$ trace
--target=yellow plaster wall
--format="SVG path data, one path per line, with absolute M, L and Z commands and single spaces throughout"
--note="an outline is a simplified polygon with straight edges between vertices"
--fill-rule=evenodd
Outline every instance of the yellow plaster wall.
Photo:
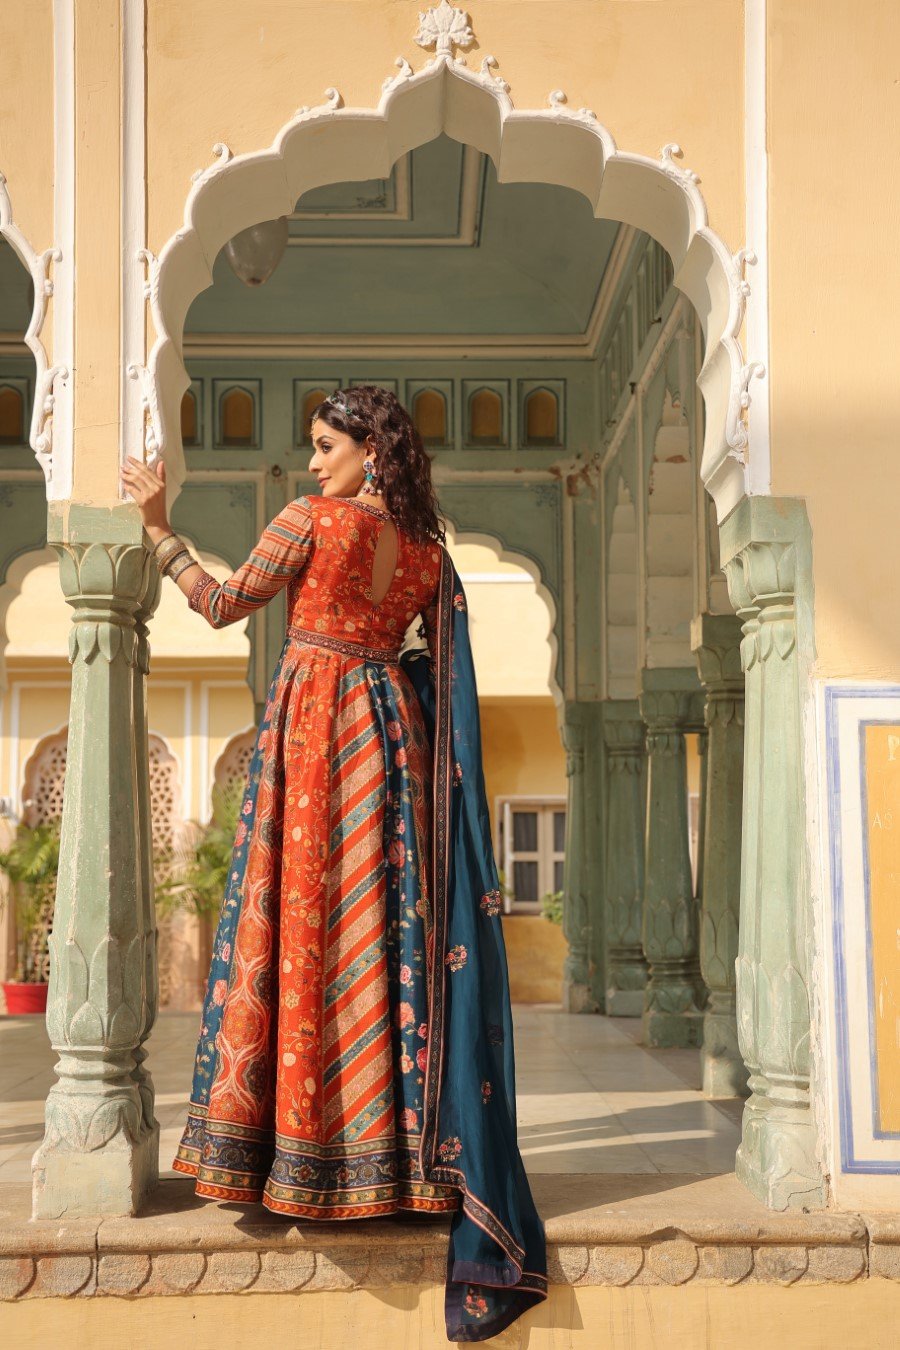
M 551 699 L 542 701 L 513 701 L 480 703 L 480 709 L 485 783 L 496 849 L 496 800 L 499 795 L 566 796 L 565 756 L 558 729 L 556 711 Z
M 121 6 L 106 0 L 75 0 L 75 90 L 77 142 L 75 173 L 76 303 L 75 307 L 74 430 L 74 497 L 81 502 L 106 504 L 118 498 L 118 472 L 120 364 L 120 209 Z
M 493 1340 L 497 1346 L 527 1345 L 532 1350 L 655 1350 L 663 1343 L 674 1350 L 745 1350 L 750 1327 L 754 1346 L 763 1350 L 789 1345 L 792 1350 L 894 1350 L 900 1307 L 900 1282 L 872 1278 L 849 1284 L 810 1284 L 784 1288 L 771 1284 L 665 1287 L 551 1286 L 548 1298 L 517 1321 L 510 1331 Z M 182 1343 L 194 1350 L 221 1350 L 223 1338 L 233 1350 L 285 1343 L 288 1327 L 291 1350 L 360 1350 L 403 1345 L 422 1350 L 446 1350 L 443 1285 L 398 1285 L 381 1291 L 311 1292 L 298 1294 L 186 1295 L 169 1297 L 25 1299 L 0 1305 L 0 1329 L 5 1343 L 19 1350 L 42 1350 L 49 1344 L 66 1344 L 74 1350 L 111 1350 L 123 1344 L 145 1347 Z
M 60 586 L 58 565 L 46 563 L 33 568 L 24 577 L 19 595 L 10 606 L 6 620 L 7 656 L 43 656 L 64 658 L 67 651 L 73 611 L 65 601 Z M 182 657 L 189 652 L 191 659 L 206 658 L 242 660 L 246 666 L 249 655 L 246 619 L 216 630 L 190 609 L 182 592 L 168 580 L 162 588 L 159 606 L 151 622 L 150 636 L 152 659 Z M 205 568 L 218 580 L 224 580 L 232 571 L 228 565 L 206 554 L 197 553 Z
M 702 177 L 713 224 L 736 249 L 743 229 L 743 7 L 741 0 L 633 0 L 625 5 L 616 0 L 532 0 L 478 0 L 468 10 L 477 41 L 464 55 L 475 70 L 487 52 L 496 56 L 517 108 L 545 108 L 550 90 L 563 86 L 572 107 L 591 106 L 623 148 L 657 157 L 663 144 L 677 138 L 686 153 L 684 162 Z M 420 4 L 337 0 L 308 0 L 285 6 L 282 0 L 190 0 L 148 0 L 149 246 L 157 251 L 181 224 L 191 174 L 212 161 L 212 144 L 222 140 L 237 154 L 267 147 L 300 105 L 323 102 L 325 87 L 337 86 L 347 106 L 376 106 L 384 78 L 395 73 L 394 59 L 402 53 L 417 70 L 433 56 L 412 42 Z
M 900 9 L 893 0 L 868 0 L 861 10 L 836 0 L 768 0 L 771 386 L 774 492 L 805 497 L 812 522 L 818 667 L 822 674 L 896 679 L 900 665 L 900 589 L 894 584 L 890 551 L 895 536 L 900 470 L 897 445 L 900 399 L 895 337 L 900 301 L 900 253 L 896 246 L 900 192 L 900 87 L 897 54 L 900 49 Z
M 0 5 L 0 173 L 5 175 L 15 221 L 37 253 L 50 246 L 53 238 L 53 4 L 52 0 L 28 0 L 27 21 L 23 21 L 23 7 L 10 3 Z M 52 324 L 45 324 L 44 344 L 50 351 Z

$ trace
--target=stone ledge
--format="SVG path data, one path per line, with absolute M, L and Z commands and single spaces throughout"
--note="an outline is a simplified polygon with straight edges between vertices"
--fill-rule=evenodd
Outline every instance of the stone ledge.
M 147 1212 L 137 1217 L 72 1222 L 23 1220 L 31 1200 L 26 1187 L 5 1187 L 0 1214 L 0 1299 L 344 1290 L 444 1282 L 449 1219 L 410 1218 L 303 1224 L 266 1215 L 257 1207 L 226 1206 L 197 1199 L 189 1179 L 164 1180 Z M 629 1285 L 850 1283 L 869 1277 L 900 1279 L 900 1214 L 774 1213 L 761 1207 L 733 1177 L 543 1176 L 532 1177 L 535 1199 L 546 1224 L 549 1281 L 560 1286 Z

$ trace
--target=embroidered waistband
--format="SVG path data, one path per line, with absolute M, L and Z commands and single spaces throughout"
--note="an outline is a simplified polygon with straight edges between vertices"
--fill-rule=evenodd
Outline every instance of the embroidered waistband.
M 332 635 L 305 629 L 297 625 L 289 624 L 287 630 L 288 636 L 296 641 L 324 647 L 346 654 L 366 659 L 395 664 L 399 661 L 399 650 L 375 647 L 362 643 L 354 642 Z

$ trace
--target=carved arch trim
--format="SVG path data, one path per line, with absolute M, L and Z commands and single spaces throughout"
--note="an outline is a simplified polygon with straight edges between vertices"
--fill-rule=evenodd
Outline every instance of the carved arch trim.
M 51 263 L 60 263 L 63 251 L 55 245 L 38 252 L 14 221 L 12 204 L 5 175 L 0 172 L 0 235 L 6 239 L 31 277 L 33 291 L 32 312 L 23 340 L 34 358 L 36 371 L 29 432 L 29 442 L 44 475 L 48 498 L 60 498 L 67 495 L 69 484 L 61 464 L 54 461 L 52 449 L 54 408 L 57 395 L 55 381 L 67 381 L 69 369 L 63 364 L 50 364 L 42 339 L 42 335 L 49 299 L 53 296 L 54 284 L 50 274 Z
M 749 384 L 763 366 L 745 362 L 739 339 L 749 288 L 743 266 L 756 258 L 746 247 L 733 253 L 709 226 L 707 209 L 695 173 L 676 164 L 681 149 L 672 141 L 662 147 L 658 159 L 622 151 L 591 109 L 568 109 L 564 92 L 552 90 L 545 109 L 516 109 L 493 56 L 485 55 L 478 71 L 469 70 L 461 53 L 452 54 L 455 37 L 438 40 L 435 56 L 416 72 L 405 57 L 397 57 L 398 72 L 385 79 L 377 107 L 346 108 L 336 88 L 327 89 L 325 104 L 301 107 L 268 148 L 236 156 L 222 142 L 214 145 L 214 163 L 196 174 L 186 201 L 183 226 L 166 242 L 157 258 L 146 248 L 139 254 L 148 267 L 147 293 L 157 336 L 144 372 L 147 453 L 151 461 L 160 454 L 167 458 L 176 492 L 185 475 L 179 423 L 181 397 L 190 382 L 181 354 L 185 317 L 195 296 L 212 283 L 214 259 L 227 240 L 254 223 L 290 212 L 304 191 L 337 181 L 386 175 L 398 156 L 443 132 L 491 156 L 500 181 L 539 181 L 575 189 L 590 200 L 595 215 L 631 225 L 654 236 L 673 259 L 674 283 L 694 304 L 706 339 L 706 356 L 697 381 L 707 405 L 701 475 L 722 520 L 746 494 L 747 431 L 743 414 L 750 401 Z

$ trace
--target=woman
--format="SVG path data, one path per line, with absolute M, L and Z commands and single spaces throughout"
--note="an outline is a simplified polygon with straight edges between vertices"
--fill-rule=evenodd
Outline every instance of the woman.
M 322 496 L 297 498 L 271 522 L 247 562 L 221 585 L 195 562 L 166 519 L 164 476 L 131 459 L 123 472 L 161 566 L 214 628 L 236 621 L 287 587 L 288 626 L 250 765 L 229 880 L 215 938 L 186 1128 L 173 1167 L 196 1178 L 196 1193 L 227 1201 L 258 1201 L 278 1213 L 322 1220 L 451 1213 L 445 1301 L 448 1340 L 483 1340 L 494 1335 L 547 1295 L 545 1238 L 517 1146 L 513 1042 L 507 966 L 481 759 L 479 715 L 463 587 L 444 545 L 426 453 L 411 418 L 393 394 L 375 385 L 336 391 L 311 413 L 312 460 Z M 408 627 L 419 614 L 430 651 L 401 649 Z

